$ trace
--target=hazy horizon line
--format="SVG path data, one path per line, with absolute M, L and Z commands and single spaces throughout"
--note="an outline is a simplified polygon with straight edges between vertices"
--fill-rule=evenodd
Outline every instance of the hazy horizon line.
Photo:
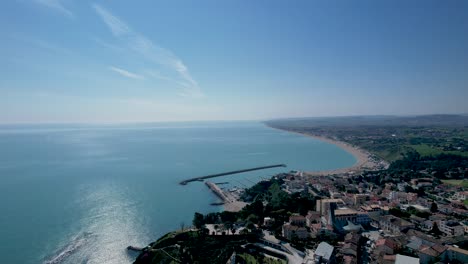
M 252 119 L 208 119 L 186 120 L 164 120 L 156 121 L 158 120 L 150 121 L 87 121 L 79 122 L 81 121 L 73 122 L 74 121 L 69 122 L 65 121 L 63 122 L 59 121 L 27 122 L 0 122 L 0 126 L 17 125 L 106 125 L 143 124 L 166 123 L 186 123 L 209 122 L 262 122 L 280 120 L 298 120 L 302 119 L 319 118 L 345 118 L 368 117 L 412 117 L 435 116 L 468 116 L 468 113 L 433 113 L 431 114 L 382 114 L 368 115 L 364 114 L 356 115 L 341 115 L 319 116 L 307 116 L 270 118 Z

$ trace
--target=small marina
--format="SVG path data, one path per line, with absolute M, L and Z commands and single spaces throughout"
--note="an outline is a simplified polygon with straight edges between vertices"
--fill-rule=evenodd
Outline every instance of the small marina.
M 246 204 L 245 202 L 240 201 L 239 197 L 241 193 L 241 189 L 233 188 L 235 189 L 229 190 L 224 190 L 221 188 L 216 184 L 212 182 L 206 181 L 205 183 L 209 189 L 214 192 L 216 196 L 220 198 L 221 202 L 215 203 L 210 204 L 213 205 L 224 205 L 226 211 L 238 211 L 242 209 Z

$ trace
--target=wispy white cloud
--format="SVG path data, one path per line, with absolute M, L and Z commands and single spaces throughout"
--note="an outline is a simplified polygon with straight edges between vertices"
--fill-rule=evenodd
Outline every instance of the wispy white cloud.
M 133 79 L 140 79 L 140 80 L 144 79 L 144 76 L 134 73 L 128 71 L 120 68 L 111 66 L 109 69 L 125 77 Z
M 60 0 L 34 0 L 35 2 L 43 5 L 47 7 L 55 10 L 70 18 L 73 18 L 74 16 L 74 15 L 70 10 L 66 8 Z
M 199 97 L 203 97 L 204 95 L 200 88 L 198 83 L 192 77 L 187 67 L 180 58 L 179 58 L 169 50 L 161 47 L 155 44 L 150 40 L 144 36 L 136 32 L 126 23 L 112 14 L 111 12 L 97 4 L 93 4 L 92 6 L 103 21 L 107 25 L 113 36 L 126 45 L 128 49 L 148 60 L 159 65 L 165 69 L 165 71 L 170 71 L 174 77 L 163 77 L 167 80 L 174 80 L 182 89 L 179 95 L 184 96 Z M 161 79 L 161 75 L 154 78 Z
M 98 14 L 107 25 L 115 36 L 122 36 L 127 34 L 131 31 L 128 25 L 113 15 L 108 11 L 100 6 L 96 4 L 93 4 L 92 6 Z

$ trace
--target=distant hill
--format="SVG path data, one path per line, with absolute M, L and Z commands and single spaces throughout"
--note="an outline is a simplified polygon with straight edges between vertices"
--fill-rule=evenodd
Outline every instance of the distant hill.
M 286 125 L 289 127 L 306 127 L 329 126 L 406 126 L 410 127 L 429 126 L 446 127 L 444 126 L 455 127 L 463 127 L 468 126 L 468 115 L 440 114 L 434 115 L 406 116 L 354 116 L 332 117 L 318 117 L 281 119 L 277 119 L 264 122 L 271 125 Z

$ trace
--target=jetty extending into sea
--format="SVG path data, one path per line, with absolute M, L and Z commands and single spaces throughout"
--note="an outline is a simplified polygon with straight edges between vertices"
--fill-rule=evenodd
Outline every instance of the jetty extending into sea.
M 210 189 L 220 198 L 224 205 L 224 203 L 236 202 L 236 198 L 234 197 L 228 192 L 223 191 L 217 184 L 210 182 L 206 181 L 205 183 L 208 187 Z
M 236 212 L 240 211 L 240 210 L 248 204 L 240 200 L 238 194 L 237 195 L 233 192 L 224 190 L 221 188 L 215 183 L 207 181 L 205 181 L 205 183 L 208 187 L 210 190 L 214 192 L 214 194 L 218 196 L 222 202 L 212 204 L 215 205 L 224 205 L 224 207 L 225 211 Z
M 187 179 L 180 182 L 181 185 L 185 185 L 190 182 L 196 181 L 200 181 L 205 179 L 223 176 L 229 175 L 236 174 L 253 171 L 266 169 L 282 167 L 288 167 L 284 164 L 275 164 L 277 165 L 273 165 L 258 167 L 246 169 L 232 171 L 215 174 L 208 175 L 204 176 Z

